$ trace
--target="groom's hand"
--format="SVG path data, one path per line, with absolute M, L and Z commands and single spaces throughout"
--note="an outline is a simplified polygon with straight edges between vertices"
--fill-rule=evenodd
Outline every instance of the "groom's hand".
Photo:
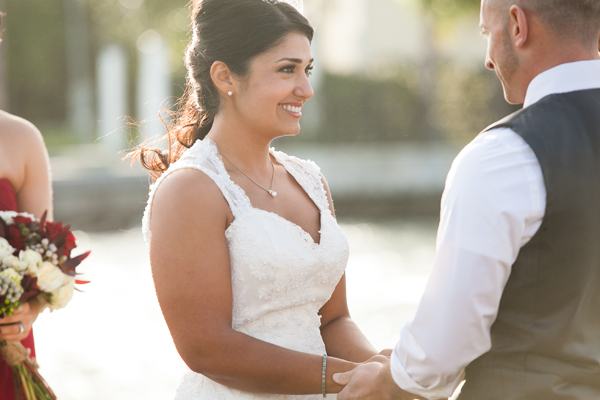
M 374 357 L 366 363 L 358 366 L 353 370 L 345 373 L 333 374 L 333 380 L 337 383 L 346 387 L 338 394 L 337 400 L 412 400 L 414 399 L 427 400 L 422 397 L 405 392 L 396 385 L 391 375 L 388 358 L 384 356 L 379 355 Z
M 337 396 L 337 400 L 371 399 L 385 399 L 378 394 L 379 385 L 377 384 L 379 372 L 384 365 L 378 362 L 368 362 L 357 367 L 353 370 L 345 373 L 334 374 L 333 379 L 335 382 L 346 387 Z

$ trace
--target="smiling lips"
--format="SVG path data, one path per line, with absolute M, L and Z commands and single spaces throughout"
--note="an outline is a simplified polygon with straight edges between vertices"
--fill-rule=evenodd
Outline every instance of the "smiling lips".
M 302 116 L 302 103 L 295 103 L 291 104 L 289 103 L 287 104 L 279 104 L 279 106 L 283 109 L 289 114 L 294 117 L 299 118 Z

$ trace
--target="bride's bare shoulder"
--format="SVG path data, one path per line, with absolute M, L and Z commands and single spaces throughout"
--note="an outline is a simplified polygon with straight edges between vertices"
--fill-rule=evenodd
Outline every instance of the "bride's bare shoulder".
M 193 210 L 200 211 L 221 212 L 229 215 L 229 207 L 219 188 L 211 178 L 203 172 L 194 168 L 182 168 L 171 172 L 160 180 L 153 199 L 153 215 L 158 210 L 169 210 L 171 213 L 174 207 L 184 213 L 187 213 Z

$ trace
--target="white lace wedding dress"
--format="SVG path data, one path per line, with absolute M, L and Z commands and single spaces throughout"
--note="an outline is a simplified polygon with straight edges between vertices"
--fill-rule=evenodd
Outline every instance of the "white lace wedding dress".
M 297 225 L 273 213 L 254 208 L 243 190 L 230 179 L 214 142 L 208 138 L 195 143 L 177 162 L 172 165 L 152 187 L 143 222 L 144 237 L 148 240 L 150 233 L 149 228 L 150 208 L 155 190 L 165 176 L 179 169 L 192 168 L 202 171 L 215 182 L 228 202 L 235 219 L 225 232 L 230 255 L 233 295 L 233 329 L 261 340 L 294 350 L 319 355 L 325 354 L 325 347 L 320 334 L 320 317 L 317 312 L 328 301 L 344 272 L 348 257 L 348 242 L 330 211 L 318 168 L 313 162 L 301 160 L 271 149 L 273 155 L 299 183 L 319 209 L 321 216 L 320 242 L 316 244 L 310 235 Z M 300 396 L 257 394 L 232 389 L 214 382 L 204 376 L 190 371 L 185 377 L 177 392 L 176 399 L 192 400 L 237 399 L 292 399 L 313 400 L 322 399 L 322 395 L 304 395 Z

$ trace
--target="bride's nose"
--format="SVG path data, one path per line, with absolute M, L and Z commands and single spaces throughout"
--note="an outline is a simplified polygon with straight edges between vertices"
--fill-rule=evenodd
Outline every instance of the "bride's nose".
M 306 100 L 310 99 L 314 94 L 314 92 L 307 76 L 300 78 L 293 92 L 294 95 L 300 98 L 304 98 Z

